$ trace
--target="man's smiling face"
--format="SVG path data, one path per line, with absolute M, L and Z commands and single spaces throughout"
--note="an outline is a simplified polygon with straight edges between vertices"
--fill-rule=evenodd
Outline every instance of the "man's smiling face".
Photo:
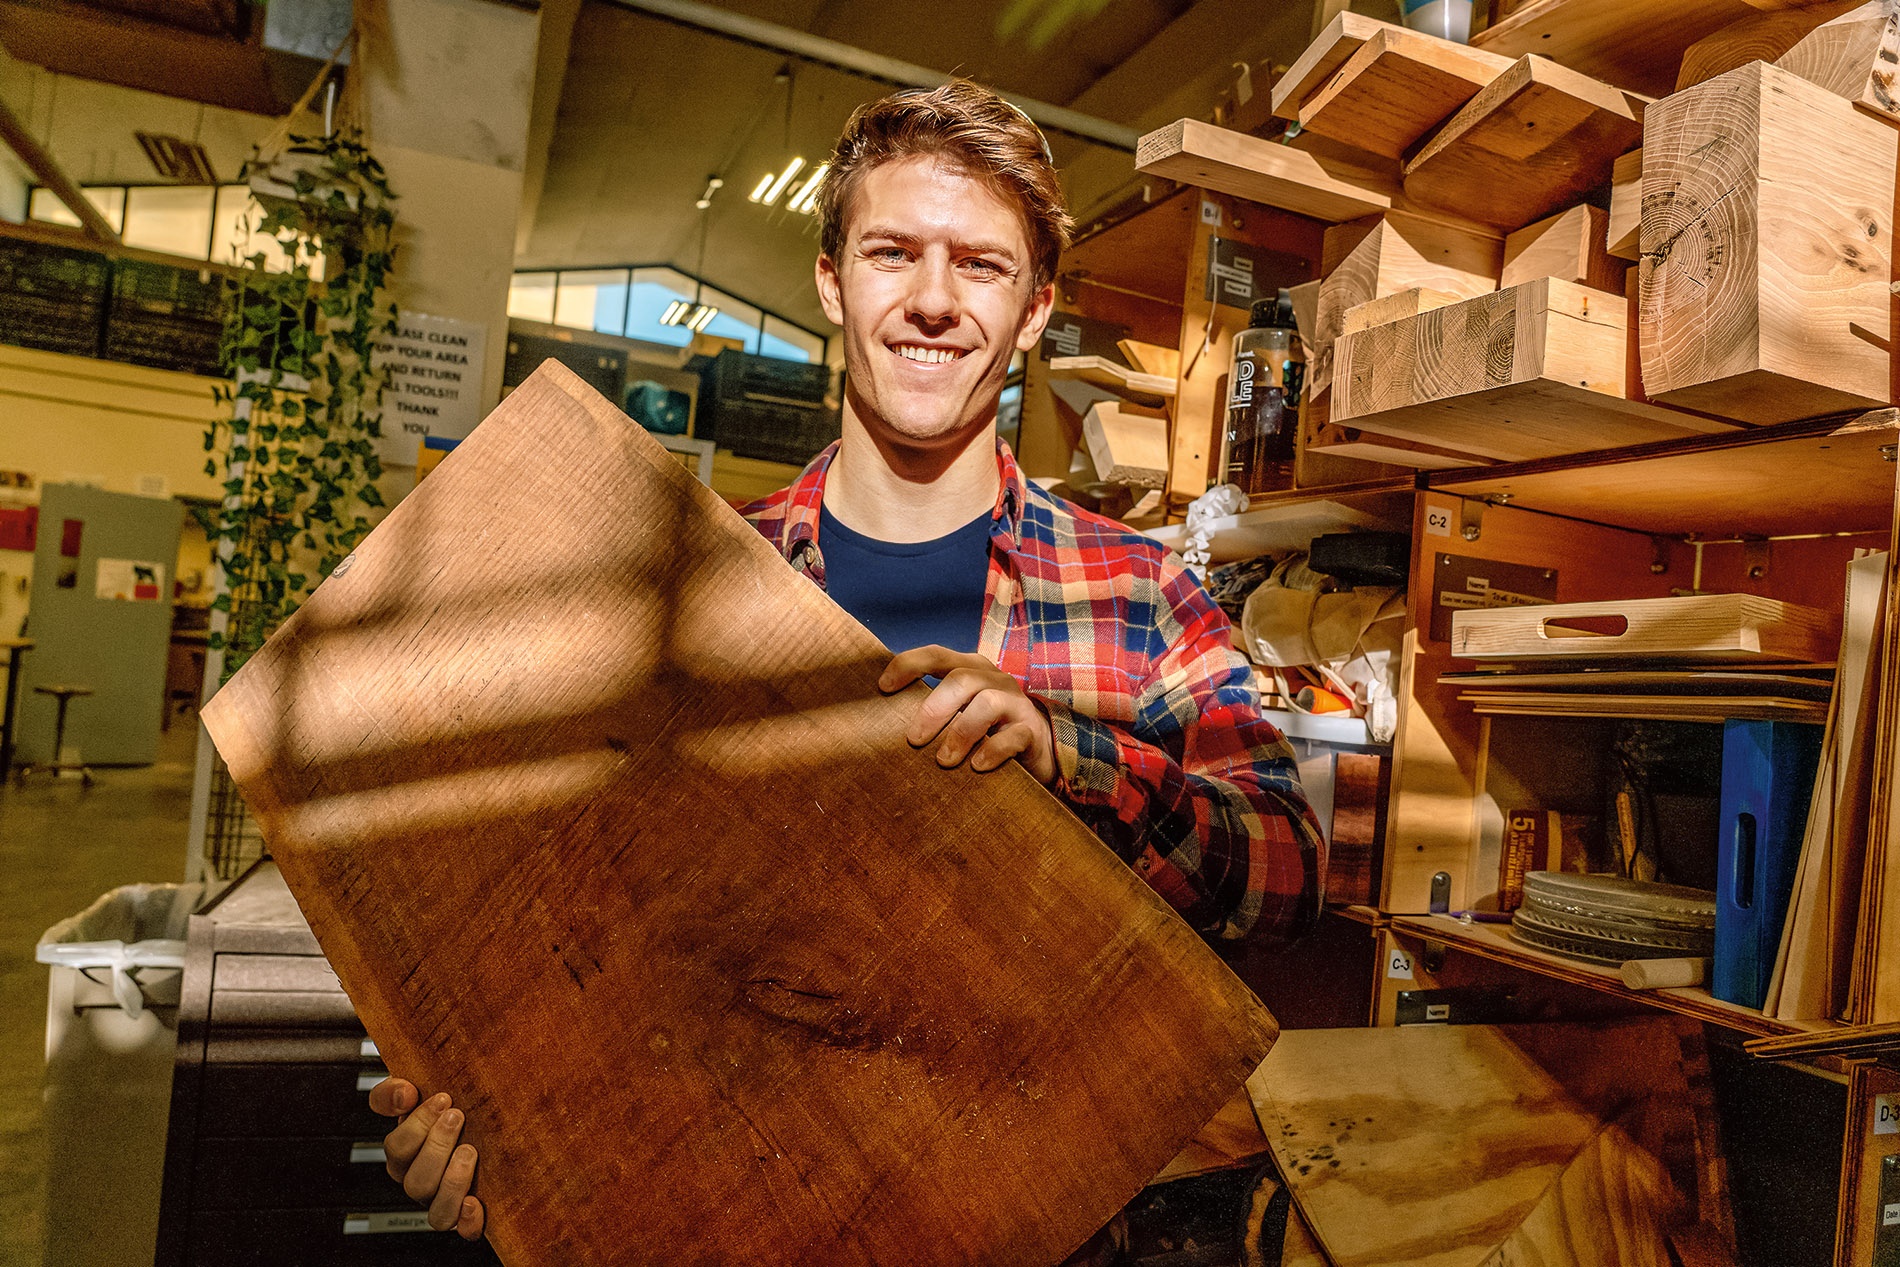
M 880 442 L 928 450 L 964 441 L 973 429 L 991 424 L 1013 352 L 1034 348 L 1050 315 L 1053 285 L 1033 289 L 1032 251 L 1022 217 L 985 184 L 944 160 L 922 155 L 887 163 L 864 174 L 850 199 L 840 260 L 818 259 L 817 284 L 826 315 L 844 329 L 848 408 Z

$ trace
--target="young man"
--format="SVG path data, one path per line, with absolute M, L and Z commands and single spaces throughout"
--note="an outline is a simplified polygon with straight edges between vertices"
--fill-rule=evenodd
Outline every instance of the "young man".
M 1319 912 L 1324 848 L 1283 737 L 1262 719 L 1245 661 L 1232 650 L 1227 620 L 1190 574 L 1149 539 L 1060 502 L 1026 481 L 995 429 L 998 401 L 1014 352 L 1034 349 L 1052 311 L 1054 274 L 1071 225 L 1042 136 L 1026 117 L 988 90 L 960 80 L 928 93 L 902 93 L 859 108 L 847 125 L 819 200 L 823 239 L 815 277 L 825 313 L 843 329 L 847 378 L 841 443 L 819 456 L 790 488 L 747 509 L 749 519 L 787 558 L 897 652 L 879 683 L 887 691 L 938 678 L 907 737 L 942 763 L 989 771 L 1015 759 L 1064 801 L 1204 935 L 1218 939 L 1301 932 Z M 422 1104 L 410 1083 L 389 1078 L 370 1097 L 377 1112 L 408 1115 L 386 1139 L 389 1172 L 430 1209 L 432 1225 L 479 1236 L 484 1212 L 471 1195 L 476 1151 L 458 1141 L 462 1118 L 441 1092 Z

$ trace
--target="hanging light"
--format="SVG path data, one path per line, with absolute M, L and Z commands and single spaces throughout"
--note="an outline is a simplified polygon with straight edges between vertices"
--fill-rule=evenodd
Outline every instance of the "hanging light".
M 712 200 L 717 191 L 722 188 L 724 183 L 723 179 L 717 176 L 711 176 L 701 196 L 696 202 L 696 209 L 703 211 L 709 208 Z
M 822 182 L 829 169 L 830 163 L 824 163 L 817 167 L 793 194 L 787 204 L 790 209 L 801 214 L 812 214 L 815 210 L 815 206 Z
M 782 172 L 774 176 L 768 174 L 755 189 L 749 200 L 769 206 L 775 205 L 786 188 L 805 165 L 805 160 L 801 157 L 794 157 Z

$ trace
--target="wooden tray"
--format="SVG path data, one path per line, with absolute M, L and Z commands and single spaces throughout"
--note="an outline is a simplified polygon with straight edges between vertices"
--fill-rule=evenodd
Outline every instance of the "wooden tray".
M 1454 612 L 1451 649 L 1454 657 L 1484 659 L 1619 657 L 1662 657 L 1691 660 L 1762 660 L 1816 662 L 1832 660 L 1838 643 L 1838 620 L 1819 610 L 1744 594 L 1722 594 L 1608 602 L 1580 603 Z
M 392 1071 L 465 1107 L 493 1244 L 509 1267 L 626 1263 L 1047 1264 L 1062 1259 L 1157 1173 L 1242 1084 L 1273 1040 L 1273 1020 L 1205 944 L 1071 814 L 1014 764 L 989 775 L 944 770 L 903 740 L 923 688 L 888 698 L 875 689 L 885 650 L 640 428 L 563 367 L 548 361 L 414 491 L 207 707 L 203 716 L 330 961 Z

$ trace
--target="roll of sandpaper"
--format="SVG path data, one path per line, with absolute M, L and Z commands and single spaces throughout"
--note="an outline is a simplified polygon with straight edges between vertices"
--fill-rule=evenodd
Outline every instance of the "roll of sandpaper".
M 1620 974 L 1625 986 L 1634 990 L 1684 987 L 1702 984 L 1707 976 L 1709 960 L 1701 958 L 1661 958 L 1628 960 L 1621 965 Z

